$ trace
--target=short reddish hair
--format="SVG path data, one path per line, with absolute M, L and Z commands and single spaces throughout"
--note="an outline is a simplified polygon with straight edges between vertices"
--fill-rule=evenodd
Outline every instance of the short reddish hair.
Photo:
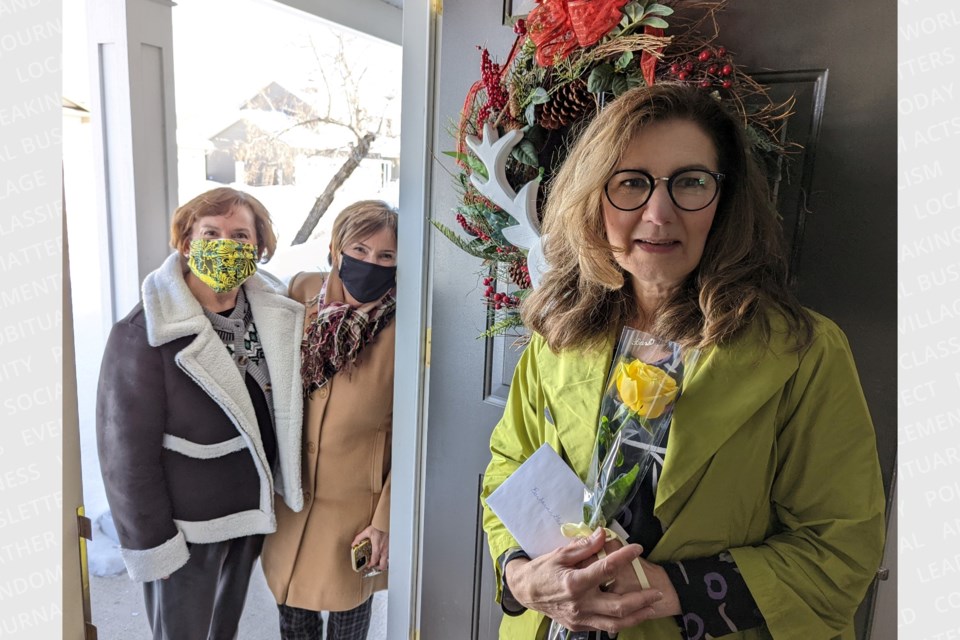
M 262 260 L 268 260 L 275 252 L 277 240 L 270 214 L 262 203 L 250 194 L 228 187 L 220 187 L 198 195 L 180 207 L 174 212 L 171 228 L 170 246 L 182 254 L 189 249 L 190 237 L 195 222 L 202 217 L 226 215 L 240 206 L 246 206 L 253 212 L 257 237 L 258 257 Z

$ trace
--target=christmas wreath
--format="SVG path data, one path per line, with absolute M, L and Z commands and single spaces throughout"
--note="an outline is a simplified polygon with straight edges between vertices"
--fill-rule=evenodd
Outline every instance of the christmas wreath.
M 765 90 L 737 65 L 730 50 L 718 43 L 717 13 L 723 9 L 726 0 L 696 2 L 628 0 L 540 0 L 532 12 L 513 26 L 518 37 L 503 63 L 495 62 L 486 48 L 480 48 L 481 78 L 469 90 L 455 130 L 457 150 L 444 153 L 455 159 L 460 171 L 455 175 L 460 196 L 455 220 L 467 237 L 436 220 L 432 224 L 459 248 L 483 261 L 483 301 L 489 310 L 487 328 L 480 337 L 508 334 L 522 326 L 518 307 L 537 280 L 536 263 L 541 259 L 538 230 L 546 186 L 563 160 L 570 137 L 608 103 L 633 87 L 667 81 L 693 84 L 734 106 L 756 151 L 774 165 L 788 151 L 781 135 L 794 102 L 774 103 Z

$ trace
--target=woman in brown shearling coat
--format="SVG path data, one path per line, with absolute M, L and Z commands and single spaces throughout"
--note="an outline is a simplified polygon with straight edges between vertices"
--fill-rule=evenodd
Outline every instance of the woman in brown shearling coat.
M 278 530 L 265 543 L 261 562 L 270 588 L 279 604 L 281 637 L 288 640 L 323 638 L 321 611 L 330 611 L 328 639 L 365 639 L 370 621 L 372 593 L 387 587 L 389 513 L 395 326 L 393 319 L 395 312 L 396 212 L 381 201 L 362 201 L 348 207 L 336 218 L 331 236 L 331 273 L 300 273 L 290 281 L 290 295 L 308 306 L 302 352 L 305 402 L 303 437 L 303 511 L 296 513 L 280 505 L 277 509 Z M 352 570 L 351 547 L 365 538 L 370 538 L 374 550 L 367 568 L 382 572 L 368 577 Z
M 302 509 L 300 453 L 303 397 L 291 382 L 301 368 L 300 352 L 290 337 L 303 331 L 304 306 L 288 299 L 282 282 L 257 268 L 260 258 L 272 255 L 277 244 L 269 212 L 254 196 L 222 186 L 196 196 L 174 212 L 171 228 L 172 254 L 142 282 L 142 301 L 112 328 L 104 353 L 97 396 L 97 443 L 105 487 L 130 578 L 143 583 L 146 617 L 154 640 L 222 640 L 236 637 L 250 578 L 266 534 L 276 530 L 275 507 L 284 502 L 286 511 Z

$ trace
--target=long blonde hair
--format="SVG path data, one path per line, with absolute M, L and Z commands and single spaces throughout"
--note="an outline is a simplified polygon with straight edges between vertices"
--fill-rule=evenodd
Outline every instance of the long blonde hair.
M 812 319 L 789 287 L 781 231 L 764 176 L 748 148 L 742 123 L 709 94 L 683 85 L 662 84 L 630 90 L 604 109 L 579 136 L 552 182 L 543 216 L 544 251 L 549 267 L 541 285 L 524 301 L 521 311 L 525 325 L 543 335 L 553 350 L 596 346 L 637 316 L 639 305 L 626 274 L 613 257 L 615 249 L 606 237 L 602 208 L 603 189 L 630 142 L 650 123 L 684 119 L 696 124 L 712 139 L 719 159 L 719 171 L 725 174 L 718 207 L 699 265 L 647 321 L 646 330 L 689 346 L 710 346 L 728 341 L 753 320 L 759 321 L 766 337 L 770 333 L 766 309 L 779 309 L 801 348 L 812 340 Z

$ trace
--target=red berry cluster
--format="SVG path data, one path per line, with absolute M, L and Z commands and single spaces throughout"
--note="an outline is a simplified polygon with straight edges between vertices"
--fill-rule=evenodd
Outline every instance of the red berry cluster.
M 514 33 L 520 36 L 525 36 L 527 33 L 527 28 L 526 21 L 522 18 L 517 20 L 513 27 Z
M 486 92 L 487 102 L 479 109 L 477 119 L 478 125 L 486 121 L 492 111 L 500 112 L 506 106 L 509 98 L 508 94 L 500 82 L 501 71 L 501 65 L 492 62 L 487 48 L 482 48 L 481 67 L 481 80 Z
M 516 308 L 520 303 L 519 297 L 500 292 L 496 292 L 494 286 L 494 279 L 491 277 L 484 277 L 483 282 L 486 287 L 484 296 L 488 305 L 497 310 L 504 308 Z
M 696 82 L 701 88 L 708 89 L 715 86 L 720 86 L 727 90 L 734 85 L 735 68 L 727 56 L 727 49 L 721 46 L 713 50 L 706 48 L 700 51 L 696 57 L 687 56 L 672 63 L 669 67 L 669 73 L 681 81 L 689 81 Z
M 456 220 L 464 230 L 466 232 L 470 235 L 478 238 L 485 242 L 489 242 L 492 238 L 483 229 L 476 225 L 470 223 L 462 213 L 458 213 L 456 216 Z

